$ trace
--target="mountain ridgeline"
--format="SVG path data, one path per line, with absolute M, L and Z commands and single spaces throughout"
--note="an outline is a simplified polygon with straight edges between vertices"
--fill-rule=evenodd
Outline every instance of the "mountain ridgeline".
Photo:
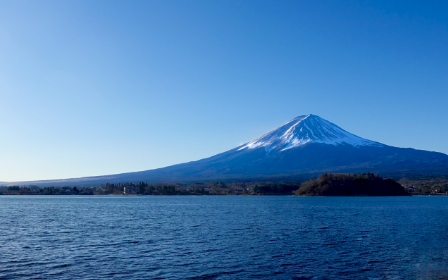
M 370 173 L 366 174 L 356 174 L 352 175 L 348 174 L 322 174 L 319 178 L 311 180 L 302 184 L 296 192 L 296 195 L 309 196 L 406 196 L 411 195 L 398 183 L 391 179 L 384 179 L 376 175 Z
M 30 184 L 42 186 L 69 185 L 99 185 L 107 183 L 133 182 L 164 183 L 184 183 L 206 181 L 272 181 L 278 178 L 306 180 L 324 173 L 375 173 L 398 180 L 405 177 L 444 176 L 448 175 L 448 155 L 442 153 L 411 149 L 394 147 L 359 137 L 344 130 L 338 126 L 315 115 L 306 115 L 297 117 L 276 129 L 264 135 L 228 151 L 203 159 L 152 170 L 112 175 L 69 179 L 27 182 L 13 182 L 9 184 L 17 185 Z

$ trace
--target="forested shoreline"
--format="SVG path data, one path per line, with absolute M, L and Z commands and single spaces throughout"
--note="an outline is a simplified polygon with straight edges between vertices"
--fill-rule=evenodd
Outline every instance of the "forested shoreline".
M 218 182 L 210 182 L 186 184 L 150 184 L 143 181 L 138 183 L 108 183 L 97 187 L 69 186 L 42 187 L 34 186 L 4 186 L 0 187 L 0 195 L 292 195 L 300 186 L 301 182 L 284 183 L 272 182 L 234 182 L 230 183 Z
M 302 184 L 300 188 L 296 191 L 296 195 L 305 196 L 409 196 L 410 194 L 404 187 L 397 182 L 389 178 L 384 179 L 372 173 L 362 174 L 323 174 L 316 179 L 312 179 Z
M 356 193 L 356 186 L 362 187 L 366 184 L 370 184 L 371 191 L 360 192 L 356 195 L 375 195 L 374 189 L 378 186 L 379 189 L 383 183 L 383 179 L 374 174 L 369 173 L 355 174 L 333 174 L 329 173 L 307 181 L 302 180 L 281 182 L 261 181 L 233 182 L 200 182 L 185 184 L 176 183 L 158 184 L 152 184 L 145 182 L 108 183 L 97 186 L 60 186 L 40 187 L 35 185 L 21 186 L 0 186 L 0 195 L 295 195 L 335 195 L 342 190 L 337 191 L 332 194 L 327 190 L 331 185 L 334 191 L 335 186 L 344 186 L 344 188 L 352 188 L 352 190 L 344 194 Z M 443 195 L 448 194 L 448 179 L 444 177 L 438 178 L 417 178 L 409 179 L 405 178 L 401 179 L 397 182 L 390 179 L 386 179 L 390 186 L 397 184 L 395 186 L 401 185 L 408 194 L 415 195 Z M 387 191 L 383 192 L 387 196 Z

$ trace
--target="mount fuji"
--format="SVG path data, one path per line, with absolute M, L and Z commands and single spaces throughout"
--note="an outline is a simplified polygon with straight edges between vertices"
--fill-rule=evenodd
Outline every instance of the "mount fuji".
M 361 138 L 346 131 L 334 124 L 315 115 L 306 115 L 297 117 L 284 125 L 256 139 L 245 144 L 237 150 L 251 149 L 255 149 L 263 146 L 268 154 L 272 150 L 280 152 L 310 144 L 324 144 L 337 146 L 338 145 L 349 145 L 354 147 L 369 146 L 374 146 L 381 147 L 385 145 L 376 142 Z
M 448 155 L 442 153 L 411 149 L 394 147 L 359 137 L 316 115 L 306 115 L 297 117 L 276 129 L 260 137 L 228 151 L 204 159 L 151 170 L 113 175 L 57 180 L 26 182 L 15 182 L 40 185 L 91 185 L 108 183 L 147 181 L 153 183 L 162 182 L 186 182 L 220 180 L 262 180 L 280 178 L 301 178 L 314 176 L 320 173 L 329 172 L 344 172 L 348 173 L 365 172 L 372 172 L 398 179 L 405 176 L 430 175 L 448 175 Z

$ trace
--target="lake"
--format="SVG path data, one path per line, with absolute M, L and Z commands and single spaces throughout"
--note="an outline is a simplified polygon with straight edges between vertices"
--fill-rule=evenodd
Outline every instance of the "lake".
M 223 196 L 0 196 L 0 279 L 240 279 L 448 279 L 448 197 L 308 197 L 264 196 L 259 197 Z

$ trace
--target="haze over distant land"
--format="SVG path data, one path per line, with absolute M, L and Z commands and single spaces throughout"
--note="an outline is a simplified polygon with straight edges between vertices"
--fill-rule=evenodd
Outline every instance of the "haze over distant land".
M 318 116 L 309 114 L 297 117 L 276 129 L 253 140 L 230 150 L 201 160 L 179 164 L 163 168 L 145 171 L 103 176 L 61 180 L 25 182 L 16 182 L 10 184 L 55 185 L 96 185 L 108 183 L 138 182 L 161 183 L 180 183 L 200 181 L 244 180 L 274 180 L 278 179 L 301 180 L 323 172 L 346 172 L 354 173 L 371 172 L 383 174 L 398 179 L 405 177 L 423 176 L 424 177 L 448 175 L 448 155 L 441 153 L 394 147 L 359 137 Z
M 392 146 L 448 153 L 448 66 L 448 1 L 235 1 L 172 1 L 168 0 L 138 1 L 20 1 L 0 0 L 0 181 L 23 181 L 81 177 L 156 169 L 184 162 L 197 161 L 225 151 L 248 156 L 270 147 L 261 142 L 245 143 L 250 139 L 272 130 L 293 117 L 310 112 L 337 124 L 354 134 Z M 298 150 L 301 143 L 285 141 L 281 152 L 273 149 L 268 156 L 277 154 L 286 155 Z M 238 151 L 232 151 L 244 143 L 251 145 Z M 380 147 L 360 146 L 361 151 Z M 231 174 L 232 170 L 217 170 L 223 174 Z M 313 170 L 324 169 L 313 164 Z M 369 167 L 380 166 L 370 162 Z

